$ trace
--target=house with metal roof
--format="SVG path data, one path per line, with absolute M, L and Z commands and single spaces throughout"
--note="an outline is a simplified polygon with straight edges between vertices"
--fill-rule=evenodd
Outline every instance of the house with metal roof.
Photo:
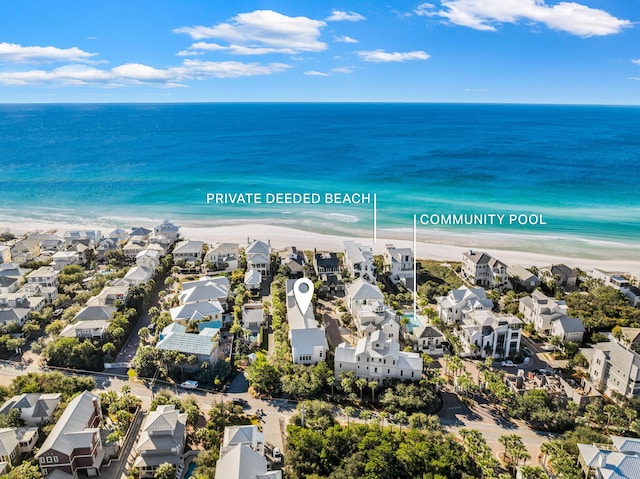
M 471 311 L 490 310 L 494 307 L 492 300 L 487 298 L 484 288 L 470 288 L 463 286 L 457 289 L 452 290 L 445 296 L 436 297 L 437 311 L 439 319 L 449 325 L 460 323 Z
M 39 436 L 38 431 L 38 427 L 21 427 L 17 428 L 0 428 L 0 463 L 4 462 L 12 466 L 16 465 L 19 461 L 21 455 L 25 453 L 29 453 L 34 449 Z
M 61 399 L 61 394 L 57 393 L 46 394 L 40 393 L 26 393 L 24 394 L 15 396 L 7 400 L 0 408 L 0 414 L 6 414 L 12 409 L 19 409 L 22 418 L 27 426 L 39 426 L 50 421 L 53 417 L 54 412 Z
M 153 477 L 159 465 L 166 463 L 173 464 L 178 469 L 183 462 L 183 454 L 186 438 L 186 413 L 181 413 L 176 409 L 174 404 L 159 405 L 156 410 L 149 413 L 142 426 L 139 438 L 135 448 L 138 455 L 134 461 L 134 465 L 140 472 L 142 477 Z
M 217 462 L 216 467 L 215 479 L 282 479 L 282 472 L 279 470 L 268 470 L 268 466 L 267 459 L 261 454 L 255 451 L 245 444 L 237 444 L 229 449 Z
M 63 413 L 35 456 L 39 463 L 43 476 L 47 476 L 58 470 L 70 475 L 77 479 L 79 471 L 83 471 L 88 475 L 98 475 L 104 455 L 104 451 L 100 434 L 100 426 L 102 422 L 102 416 L 99 397 L 86 391 L 73 398 Z
M 186 327 L 177 323 L 173 323 L 164 328 L 161 333 L 156 348 L 165 351 L 176 351 L 184 354 L 188 356 L 193 355 L 197 357 L 199 363 L 207 362 L 213 365 L 217 362 L 219 351 L 219 330 L 211 331 L 204 335 L 204 330 L 199 333 L 186 333 Z M 191 365 L 191 367 L 199 367 L 199 365 Z
M 423 361 L 419 353 L 401 351 L 398 342 L 387 338 L 383 331 L 377 331 L 360 339 L 355 347 L 346 342 L 340 344 L 335 350 L 334 369 L 337 378 L 341 372 L 353 371 L 356 377 L 366 379 L 370 381 L 380 381 L 387 378 L 414 381 L 422 379 Z
M 617 436 L 611 436 L 613 444 L 595 444 L 591 445 L 585 444 L 577 444 L 579 455 L 579 462 L 586 477 L 593 477 L 596 479 L 634 479 L 640 477 L 640 439 Z

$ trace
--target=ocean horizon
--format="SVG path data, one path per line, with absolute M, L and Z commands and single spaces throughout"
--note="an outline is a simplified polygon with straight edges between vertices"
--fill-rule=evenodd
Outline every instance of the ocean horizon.
M 75 104 L 8 104 L 0 105 L 0 154 L 3 169 L 0 181 L 0 225 L 35 222 L 102 225 L 110 227 L 152 224 L 166 218 L 185 226 L 214 226 L 244 222 L 274 224 L 321 233 L 370 237 L 375 216 L 378 236 L 411 240 L 415 215 L 419 239 L 471 247 L 491 247 L 579 257 L 640 260 L 640 202 L 633 168 L 640 158 L 640 106 L 393 103 L 301 103 Z M 267 202 L 268 197 L 293 193 L 319 195 L 319 202 Z M 207 201 L 208 195 L 225 194 L 226 202 Z M 237 204 L 238 194 L 262 200 Z

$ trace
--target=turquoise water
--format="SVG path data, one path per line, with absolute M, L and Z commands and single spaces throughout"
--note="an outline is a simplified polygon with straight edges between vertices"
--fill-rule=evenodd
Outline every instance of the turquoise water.
M 376 193 L 378 234 L 410 239 L 415 214 L 512 214 L 543 215 L 545 225 L 419 225 L 419 236 L 438 241 L 474 246 L 483 244 L 567 255 L 640 259 L 640 199 L 635 168 L 640 162 L 640 107 L 428 104 L 284 104 L 0 105 L 0 223 L 35 220 L 115 226 L 150 225 L 165 218 L 188 226 L 229 224 L 239 221 L 258 221 L 329 233 L 369 235 L 373 224 L 373 205 L 213 205 L 206 202 L 207 193 L 271 192 Z
M 423 326 L 423 325 L 419 318 L 415 317 L 414 317 L 413 313 L 405 313 L 407 314 L 403 314 L 403 317 L 409 318 L 409 321 L 406 326 L 407 330 L 411 333 L 413 332 L 414 328 L 420 327 Z

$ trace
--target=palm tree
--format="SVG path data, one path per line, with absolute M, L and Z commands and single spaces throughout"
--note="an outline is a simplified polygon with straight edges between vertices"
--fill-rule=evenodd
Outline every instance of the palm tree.
M 365 379 L 361 378 L 355 381 L 356 385 L 360 390 L 360 400 L 362 403 L 363 399 L 363 388 L 367 385 L 367 381 Z
M 355 408 L 351 406 L 347 406 L 343 408 L 344 413 L 347 417 L 347 427 L 349 427 L 350 419 L 350 417 L 352 417 L 355 411 Z
M 368 421 L 371 417 L 372 415 L 370 411 L 365 410 L 360 413 L 360 418 L 364 421 L 365 425 L 366 425 Z
M 372 403 L 376 402 L 375 401 L 375 391 L 378 385 L 379 384 L 375 381 L 372 381 L 368 383 L 369 388 L 371 389 L 372 395 Z

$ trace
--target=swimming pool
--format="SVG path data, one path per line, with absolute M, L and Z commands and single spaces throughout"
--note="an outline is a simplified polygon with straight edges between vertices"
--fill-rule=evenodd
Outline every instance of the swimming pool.
M 424 325 L 423 324 L 419 317 L 414 317 L 414 313 L 406 313 L 401 316 L 404 318 L 408 318 L 409 322 L 407 323 L 406 328 L 408 332 L 412 333 L 414 328 L 420 327 Z

